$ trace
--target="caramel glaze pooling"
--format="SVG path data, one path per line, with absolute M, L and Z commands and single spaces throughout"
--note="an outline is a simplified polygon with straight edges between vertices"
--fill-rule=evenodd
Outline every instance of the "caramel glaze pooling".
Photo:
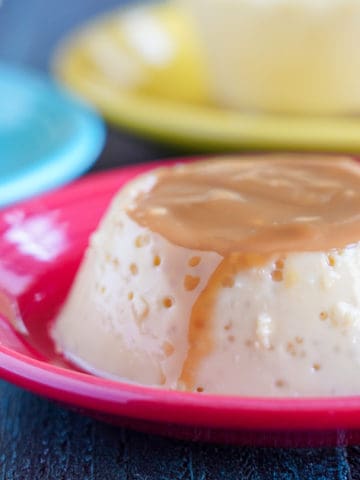
M 259 266 L 270 260 L 273 256 L 289 252 L 324 251 L 347 246 L 360 240 L 360 167 L 353 159 L 288 155 L 277 156 L 252 157 L 247 160 L 227 157 L 159 169 L 154 172 L 154 182 L 152 188 L 137 195 L 127 214 L 139 224 L 161 235 L 174 244 L 191 249 L 216 252 L 224 258 L 194 303 L 189 325 L 189 348 L 179 380 L 189 389 L 193 389 L 197 367 L 203 358 L 210 353 L 214 343 L 210 321 L 219 289 L 224 287 L 241 270 Z

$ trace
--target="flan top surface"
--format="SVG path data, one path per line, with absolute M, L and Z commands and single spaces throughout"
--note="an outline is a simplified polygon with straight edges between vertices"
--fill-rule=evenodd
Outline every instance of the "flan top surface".
M 360 240 L 360 165 L 353 159 L 332 157 L 284 155 L 255 157 L 243 160 L 235 157 L 227 157 L 160 168 L 153 173 L 150 181 L 133 199 L 127 211 L 128 215 L 139 224 L 161 235 L 174 244 L 189 248 L 216 252 L 224 256 L 238 252 L 267 254 L 296 251 L 322 251 L 347 246 Z

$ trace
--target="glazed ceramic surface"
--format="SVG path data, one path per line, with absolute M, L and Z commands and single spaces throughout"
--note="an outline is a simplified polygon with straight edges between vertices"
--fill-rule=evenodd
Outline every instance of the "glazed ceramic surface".
M 94 112 L 78 101 L 66 94 L 49 79 L 44 76 L 0 63 L 0 207 L 61 185 L 77 177 L 93 164 L 103 147 L 105 136 L 105 130 L 102 122 Z
M 168 3 L 122 8 L 97 19 L 81 28 L 60 45 L 53 61 L 54 72 L 64 84 L 94 104 L 113 125 L 130 130 L 147 137 L 199 151 L 250 150 L 278 150 L 360 152 L 360 117 L 345 117 L 269 115 L 222 108 L 211 101 L 209 78 L 200 42 L 193 24 L 175 4 Z

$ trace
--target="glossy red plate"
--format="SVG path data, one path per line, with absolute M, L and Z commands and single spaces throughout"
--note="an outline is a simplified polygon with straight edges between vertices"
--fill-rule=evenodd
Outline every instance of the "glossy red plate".
M 57 357 L 47 334 L 47 326 L 58 310 L 70 286 L 90 234 L 96 227 L 113 194 L 126 182 L 138 174 L 152 168 L 155 163 L 116 170 L 106 173 L 90 176 L 65 188 L 0 212 L 0 377 L 27 389 L 102 419 L 145 431 L 188 439 L 258 445 L 300 446 L 340 445 L 360 443 L 360 397 L 288 399 L 230 397 L 169 391 L 99 378 L 80 372 Z M 17 333 L 12 325 L 19 321 L 19 315 L 24 319 L 24 325 L 17 325 L 28 330 L 28 336 Z

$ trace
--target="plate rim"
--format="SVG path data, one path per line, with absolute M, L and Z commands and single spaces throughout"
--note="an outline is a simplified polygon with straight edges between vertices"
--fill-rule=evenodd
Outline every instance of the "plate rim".
M 354 420 L 352 416 L 360 411 L 360 397 L 288 398 L 241 397 L 204 394 L 199 396 L 195 393 L 164 390 L 159 388 L 104 379 L 80 372 L 63 369 L 15 352 L 1 345 L 0 350 L 0 371 L 3 379 L 38 394 L 65 404 L 104 414 L 108 414 L 130 418 L 183 425 L 238 430 L 246 429 L 262 431 L 267 430 L 280 432 L 295 431 L 321 431 L 339 429 L 360 429 L 360 419 Z
M 61 116 L 66 119 L 75 119 L 78 125 L 77 130 L 70 135 L 59 147 L 52 151 L 44 154 L 32 165 L 28 162 L 18 171 L 11 172 L 9 177 L 0 182 L 1 189 L 0 196 L 0 207 L 2 208 L 63 185 L 81 175 L 96 161 L 104 146 L 106 135 L 104 122 L 94 109 L 78 98 L 66 91 L 52 79 L 45 74 L 37 72 L 30 68 L 25 68 L 13 63 L 0 62 L 0 76 L 4 75 L 8 78 L 13 78 L 15 83 L 19 85 L 25 84 L 36 85 L 37 95 L 39 91 L 44 93 L 55 102 L 62 106 L 63 111 Z

